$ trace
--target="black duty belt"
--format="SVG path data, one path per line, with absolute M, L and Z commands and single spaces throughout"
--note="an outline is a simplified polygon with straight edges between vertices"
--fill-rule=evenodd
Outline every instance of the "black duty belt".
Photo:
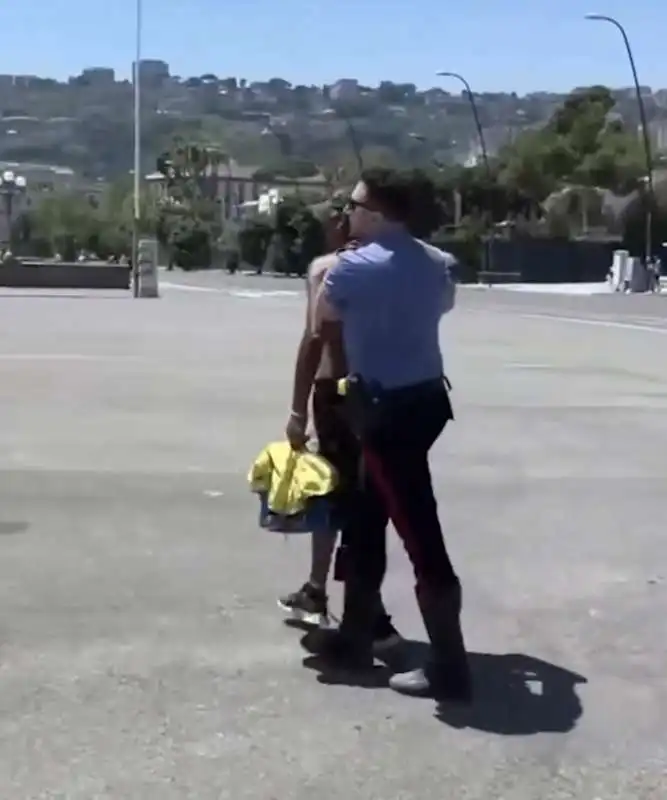
M 378 384 L 366 381 L 358 375 L 351 375 L 339 380 L 337 384 L 338 395 L 346 396 L 351 386 L 356 385 L 362 385 L 369 394 L 373 395 L 382 396 L 388 399 L 397 399 L 417 396 L 441 390 L 443 386 L 451 392 L 452 386 L 448 378 L 444 375 L 438 378 L 398 388 L 385 389 Z

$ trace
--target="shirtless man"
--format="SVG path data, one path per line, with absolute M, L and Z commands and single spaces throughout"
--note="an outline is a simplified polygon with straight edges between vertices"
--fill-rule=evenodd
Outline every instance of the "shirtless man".
M 293 618 L 308 624 L 318 626 L 328 621 L 326 586 L 338 535 L 338 527 L 344 531 L 337 561 L 344 572 L 345 534 L 345 518 L 355 510 L 349 507 L 347 487 L 356 481 L 359 462 L 359 446 L 356 438 L 348 427 L 341 413 L 342 398 L 337 393 L 337 381 L 348 374 L 339 324 L 327 333 L 325 345 L 319 337 L 312 337 L 310 324 L 312 304 L 327 270 L 337 262 L 337 253 L 341 248 L 355 246 L 348 239 L 347 216 L 332 209 L 330 218 L 326 222 L 329 253 L 314 260 L 310 267 L 307 280 L 307 309 L 305 325 L 296 358 L 291 410 L 286 429 L 287 438 L 295 448 L 303 447 L 307 441 L 308 405 L 312 394 L 313 421 L 320 453 L 336 467 L 340 477 L 337 501 L 337 523 L 332 529 L 313 532 L 310 576 L 301 588 L 279 599 L 279 606 Z M 378 612 L 375 635 L 375 650 L 380 651 L 398 643 L 401 639 L 378 597 Z

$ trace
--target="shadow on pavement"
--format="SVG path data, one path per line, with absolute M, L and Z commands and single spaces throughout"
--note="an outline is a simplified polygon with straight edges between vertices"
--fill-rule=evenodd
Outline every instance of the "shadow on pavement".
M 469 656 L 475 691 L 475 702 L 468 707 L 447 703 L 437 703 L 435 715 L 441 722 L 456 728 L 469 728 L 505 736 L 523 736 L 541 733 L 565 733 L 573 730 L 583 713 L 583 707 L 576 691 L 577 685 L 588 683 L 586 678 L 567 669 L 535 657 L 520 653 L 500 654 L 470 652 Z M 408 639 L 378 659 L 383 664 L 374 666 L 372 670 L 356 672 L 333 667 L 320 656 L 312 655 L 303 659 L 304 666 L 319 673 L 317 681 L 326 685 L 345 685 L 370 689 L 386 688 L 391 675 L 424 662 L 428 654 L 428 644 Z
M 4 522 L 0 521 L 0 536 L 7 536 L 14 535 L 26 532 L 29 527 L 28 523 L 16 521 L 6 521 Z
M 565 733 L 574 729 L 583 713 L 583 707 L 576 691 L 576 685 L 588 683 L 585 677 L 567 669 L 529 655 L 517 653 L 507 654 L 469 653 L 474 678 L 475 700 L 472 706 L 465 708 L 441 703 L 436 710 L 436 718 L 453 727 L 465 727 L 506 736 L 523 736 L 541 733 Z

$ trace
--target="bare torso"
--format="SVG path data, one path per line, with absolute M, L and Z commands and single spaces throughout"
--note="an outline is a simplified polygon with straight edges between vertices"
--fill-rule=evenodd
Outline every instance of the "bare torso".
M 324 344 L 320 362 L 316 375 L 316 380 L 327 379 L 337 379 L 343 377 L 347 374 L 347 366 L 344 351 L 341 326 L 337 324 Z M 313 302 L 319 288 L 327 272 L 337 261 L 336 253 L 332 253 L 316 259 L 311 265 L 307 286 L 309 305 Z

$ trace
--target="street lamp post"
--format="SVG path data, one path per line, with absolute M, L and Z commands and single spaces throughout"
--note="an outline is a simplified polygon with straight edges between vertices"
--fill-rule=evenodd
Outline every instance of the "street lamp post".
M 454 72 L 444 71 L 436 74 L 440 77 L 448 77 L 456 79 L 464 86 L 475 122 L 481 153 L 488 179 L 491 180 L 491 172 L 485 138 L 478 111 L 474 95 L 468 81 L 461 75 Z
M 280 156 L 285 159 L 293 157 L 293 141 L 291 135 L 286 131 L 276 129 L 276 128 L 270 119 L 260 134 L 266 137 L 272 136 L 276 141 L 279 148 Z
M 288 159 L 292 157 L 293 153 L 293 141 L 292 137 L 287 131 L 277 130 L 270 119 L 260 135 L 264 136 L 270 136 L 274 138 L 278 145 L 281 158 Z M 296 195 L 300 197 L 300 184 L 297 178 L 295 185 L 296 185 Z
M 440 77 L 447 77 L 452 78 L 458 81 L 464 86 L 472 112 L 476 128 L 487 179 L 490 190 L 492 181 L 492 175 L 484 133 L 479 115 L 477 106 L 473 92 L 469 83 L 461 74 L 449 71 L 442 71 L 436 74 Z M 493 220 L 491 217 L 491 231 L 489 236 L 486 241 L 486 270 L 490 273 L 492 272 L 493 258 L 493 245 L 494 237 Z
M 653 180 L 653 164 L 650 139 L 646 117 L 646 113 L 634 57 L 628 36 L 624 27 L 618 20 L 611 16 L 594 13 L 585 14 L 585 19 L 592 21 L 599 21 L 608 23 L 616 27 L 622 37 L 632 73 L 640 117 L 646 166 L 645 186 L 646 184 L 645 198 L 646 220 L 645 238 L 646 262 L 648 264 L 652 256 L 652 208 L 655 198 Z
M 341 120 L 345 125 L 347 136 L 353 151 L 359 175 L 363 172 L 364 165 L 363 161 L 362 148 L 358 133 L 351 120 L 345 113 L 338 108 L 329 108 L 326 113 L 331 115 Z
M 22 175 L 16 175 L 12 170 L 5 170 L 0 177 L 0 195 L 2 195 L 7 223 L 7 241 L 8 247 L 11 243 L 11 235 L 13 219 L 13 213 L 15 209 L 15 202 L 16 197 L 24 193 L 27 185 L 26 180 Z
M 457 229 L 460 226 L 461 220 L 461 195 L 457 188 L 453 190 L 454 204 L 454 224 Z M 424 146 L 428 143 L 428 139 L 423 135 L 415 132 L 411 132 L 407 135 L 413 140 Z M 431 158 L 431 162 L 441 174 L 444 172 L 445 164 L 436 158 Z
M 359 175 L 360 176 L 364 168 L 362 152 L 357 132 L 349 117 L 343 114 L 338 113 L 338 115 L 344 122 L 352 148 L 354 153 Z
M 428 142 L 428 138 L 422 134 L 415 132 L 409 132 L 408 137 L 414 141 L 419 143 L 424 148 Z M 434 158 L 431 158 L 431 162 L 440 172 L 445 167 L 441 162 Z
M 134 103 L 133 112 L 134 133 L 133 150 L 133 216 L 132 239 L 132 268 L 133 294 L 134 298 L 139 298 L 139 241 L 141 222 L 141 75 L 140 65 L 142 49 L 143 7 L 142 0 L 136 0 L 135 13 L 135 59 L 133 73 L 133 99 Z

